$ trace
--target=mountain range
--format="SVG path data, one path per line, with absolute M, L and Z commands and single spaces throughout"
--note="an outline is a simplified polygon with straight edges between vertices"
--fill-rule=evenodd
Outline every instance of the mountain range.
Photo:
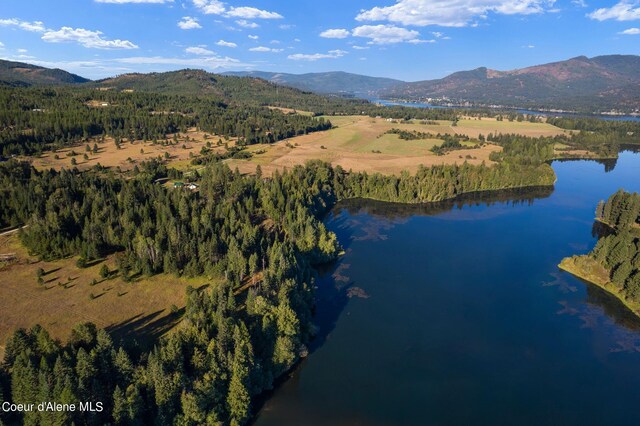
M 581 56 L 567 60 L 507 71 L 500 71 L 483 67 L 468 71 L 457 72 L 441 79 L 411 82 L 339 72 L 292 74 L 255 71 L 231 72 L 220 75 L 198 70 L 188 70 L 146 74 L 132 73 L 93 82 L 62 70 L 45 68 L 23 63 L 0 60 L 0 83 L 16 86 L 47 85 L 80 85 L 92 87 L 108 87 L 165 93 L 191 95 L 215 94 L 224 97 L 226 92 L 237 90 L 239 77 L 246 77 L 253 85 L 268 91 L 266 84 L 292 87 L 303 91 L 368 98 L 394 99 L 407 101 L 424 100 L 457 103 L 469 102 L 474 105 L 498 105 L 516 107 L 575 110 L 583 112 L 593 112 L 613 110 L 640 111 L 640 55 L 608 55 L 591 58 Z
M 244 71 L 240 72 L 228 72 L 223 74 L 244 77 L 251 77 L 260 78 L 278 84 L 297 88 L 301 90 L 310 91 L 318 93 L 352 95 L 360 97 L 374 96 L 381 91 L 405 83 L 404 81 L 394 79 L 377 77 L 372 77 L 338 71 L 336 72 L 329 72 L 298 74 L 279 73 L 258 71 Z
M 599 110 L 614 108 L 619 109 L 636 109 L 640 107 L 640 56 L 630 55 L 610 55 L 591 58 L 581 56 L 567 60 L 508 71 L 498 71 L 483 67 L 468 71 L 457 72 L 441 79 L 400 84 L 380 91 L 379 96 L 410 100 L 424 100 L 430 98 L 447 98 L 457 101 L 467 101 L 478 104 L 499 104 L 511 106 Z

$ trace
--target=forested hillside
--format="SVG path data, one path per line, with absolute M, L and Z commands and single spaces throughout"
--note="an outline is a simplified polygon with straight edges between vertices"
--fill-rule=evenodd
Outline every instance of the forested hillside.
M 88 82 L 90 80 L 60 69 L 52 69 L 24 63 L 0 60 L 0 85 L 17 86 L 26 86 L 39 85 L 50 86 L 75 84 Z
M 170 134 L 193 127 L 215 134 L 239 138 L 241 144 L 269 143 L 293 136 L 330 128 L 331 124 L 323 119 L 294 114 L 285 114 L 280 111 L 256 106 L 228 104 L 214 98 L 161 95 L 150 93 L 128 93 L 71 88 L 28 89 L 0 88 L 0 102 L 5 106 L 0 111 L 0 154 L 6 156 L 14 154 L 34 154 L 49 149 L 72 145 L 96 136 L 110 136 L 118 140 L 140 140 L 149 141 L 166 139 Z

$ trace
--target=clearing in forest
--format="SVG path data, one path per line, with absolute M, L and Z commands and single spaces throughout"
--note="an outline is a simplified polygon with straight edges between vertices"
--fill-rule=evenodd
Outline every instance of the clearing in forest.
M 162 274 L 147 278 L 134 278 L 132 282 L 124 282 L 117 273 L 114 258 L 110 256 L 85 268 L 79 268 L 76 264 L 77 257 L 48 262 L 41 261 L 29 255 L 20 241 L 17 233 L 0 236 L 0 253 L 11 256 L 0 262 L 0 310 L 2 317 L 0 324 L 0 357 L 7 339 L 15 329 L 22 327 L 28 328 L 38 324 L 46 328 L 53 337 L 65 341 L 75 325 L 88 321 L 108 330 L 116 340 L 133 337 L 143 345 L 148 345 L 175 326 L 186 303 L 186 289 L 189 285 L 198 288 L 211 283 L 207 278 L 186 279 L 167 274 Z M 112 273 L 107 279 L 101 277 L 100 271 L 105 264 Z M 38 271 L 41 267 L 45 271 L 40 284 L 38 281 Z
M 430 148 L 442 144 L 442 140 L 431 138 L 416 140 L 401 140 L 398 135 L 385 133 L 394 128 L 409 131 L 437 134 L 461 134 L 476 140 L 480 134 L 499 133 L 515 133 L 530 136 L 551 136 L 564 133 L 565 131 L 545 123 L 512 122 L 486 118 L 465 118 L 458 121 L 457 126 L 452 126 L 451 121 L 439 121 L 428 124 L 419 120 L 404 121 L 362 116 L 326 116 L 336 127 L 330 130 L 297 137 L 269 145 L 256 145 L 248 147 L 248 151 L 253 153 L 253 157 L 247 160 L 232 159 L 226 162 L 233 168 L 237 167 L 243 173 L 255 173 L 256 166 L 260 165 L 265 175 L 269 175 L 276 170 L 282 170 L 303 164 L 309 160 L 318 159 L 355 171 L 378 172 L 385 174 L 397 174 L 403 171 L 415 172 L 420 165 L 428 166 L 440 164 L 460 164 L 466 161 L 471 164 L 491 163 L 489 156 L 492 152 L 500 150 L 500 147 L 489 144 L 477 149 L 465 149 L 453 151 L 441 156 L 434 155 Z

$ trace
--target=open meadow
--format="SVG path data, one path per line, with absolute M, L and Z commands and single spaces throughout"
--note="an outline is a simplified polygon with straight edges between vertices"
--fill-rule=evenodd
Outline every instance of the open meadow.
M 185 279 L 166 274 L 157 275 L 150 278 L 138 278 L 128 283 L 123 281 L 117 273 L 113 257 L 108 257 L 85 268 L 79 268 L 76 264 L 77 258 L 68 258 L 50 262 L 41 261 L 29 255 L 19 240 L 18 232 L 0 235 L 0 254 L 11 260 L 0 262 L 0 310 L 2 317 L 0 324 L 0 360 L 3 355 L 3 345 L 14 330 L 21 327 L 28 328 L 40 323 L 55 338 L 66 341 L 75 325 L 88 321 L 108 330 L 116 340 L 133 337 L 143 345 L 148 345 L 175 326 L 186 303 L 186 288 L 190 285 L 196 289 L 211 282 L 205 278 Z M 101 277 L 100 270 L 106 264 L 112 274 L 107 278 Z M 39 284 L 38 271 L 41 267 L 44 273 Z
M 405 170 L 413 173 L 422 165 L 426 166 L 467 162 L 471 164 L 492 163 L 489 159 L 491 152 L 498 151 L 500 147 L 489 144 L 476 149 L 461 149 L 439 156 L 430 151 L 433 147 L 441 144 L 442 140 L 435 138 L 415 140 L 401 140 L 397 134 L 387 134 L 392 128 L 434 134 L 453 134 L 466 135 L 475 140 L 480 134 L 485 135 L 492 133 L 516 133 L 528 136 L 551 136 L 564 133 L 563 130 L 545 123 L 512 122 L 486 118 L 478 119 L 461 119 L 455 127 L 448 121 L 438 121 L 433 124 L 424 124 L 416 120 L 408 122 L 363 116 L 331 116 L 325 118 L 330 120 L 335 127 L 330 130 L 296 137 L 270 145 L 256 145 L 248 147 L 248 151 L 253 153 L 253 157 L 245 160 L 233 159 L 227 161 L 230 167 L 237 168 L 244 173 L 255 173 L 256 166 L 260 165 L 264 174 L 269 175 L 276 170 L 282 170 L 303 164 L 311 159 L 320 159 L 353 171 L 379 172 L 385 174 L 397 174 Z
M 335 127 L 327 131 L 316 132 L 270 144 L 250 145 L 246 150 L 254 155 L 249 159 L 230 159 L 225 161 L 232 168 L 236 167 L 243 173 L 254 173 L 257 165 L 261 165 L 264 175 L 269 175 L 276 170 L 283 170 L 317 159 L 341 166 L 347 170 L 396 174 L 406 170 L 413 173 L 422 165 L 459 164 L 465 161 L 471 164 L 491 163 L 488 156 L 501 148 L 488 144 L 476 149 L 460 149 L 438 156 L 430 150 L 443 143 L 437 137 L 415 140 L 401 140 L 397 134 L 386 133 L 392 129 L 437 134 L 464 135 L 475 140 L 481 135 L 492 133 L 515 133 L 531 137 L 559 135 L 566 131 L 545 123 L 499 121 L 493 118 L 461 118 L 455 127 L 450 121 L 438 121 L 427 124 L 418 120 L 405 121 L 361 116 L 325 116 Z M 76 167 L 80 170 L 86 170 L 97 164 L 126 171 L 143 161 L 158 158 L 165 160 L 173 167 L 185 171 L 200 168 L 191 164 L 192 159 L 199 156 L 202 149 L 209 144 L 213 152 L 223 153 L 226 147 L 217 145 L 220 139 L 229 146 L 235 146 L 235 139 L 223 140 L 216 135 L 212 135 L 190 128 L 188 132 L 169 136 L 168 140 L 157 143 L 141 141 L 128 141 L 120 143 L 118 147 L 113 139 L 108 137 L 103 140 L 96 138 L 74 147 L 59 149 L 54 152 L 47 152 L 32 160 L 34 167 L 39 169 Z M 462 143 L 473 147 L 476 142 Z
M 38 157 L 31 157 L 33 166 L 39 169 L 59 169 L 76 167 L 80 170 L 85 170 L 99 164 L 105 167 L 120 168 L 123 172 L 133 169 L 136 164 L 156 158 L 167 160 L 173 167 L 184 170 L 191 168 L 191 158 L 200 155 L 200 150 L 210 143 L 212 152 L 224 152 L 224 146 L 216 146 L 219 140 L 226 141 L 217 136 L 204 133 L 195 129 L 190 129 L 185 133 L 181 133 L 175 136 L 171 135 L 164 143 L 154 143 L 150 141 L 132 141 L 121 142 L 118 147 L 113 138 L 107 137 L 103 141 L 98 138 L 92 138 L 85 143 L 44 153 Z M 228 140 L 230 145 L 234 144 L 233 140 Z M 94 143 L 98 150 L 93 151 Z M 75 158 L 75 166 L 71 160 Z

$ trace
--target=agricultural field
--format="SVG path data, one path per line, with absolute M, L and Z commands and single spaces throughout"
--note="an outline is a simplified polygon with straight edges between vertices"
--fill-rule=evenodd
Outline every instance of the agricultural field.
M 19 240 L 18 233 L 14 233 L 0 235 L 0 253 L 5 260 L 0 261 L 0 310 L 2 317 L 0 324 L 0 343 L 5 341 L 15 329 L 40 324 L 55 338 L 66 342 L 74 325 L 89 321 L 94 323 L 100 328 L 106 328 L 116 340 L 131 337 L 146 346 L 173 328 L 179 321 L 181 312 L 186 303 L 186 288 L 190 285 L 197 289 L 212 282 L 203 277 L 196 279 L 185 279 L 166 274 L 157 275 L 151 278 L 138 278 L 129 283 L 124 282 L 117 274 L 114 260 L 111 256 L 80 269 L 76 264 L 77 258 L 68 258 L 50 262 L 41 261 L 29 255 Z M 112 275 L 108 278 L 101 277 L 100 269 L 106 264 Z M 38 271 L 41 267 L 45 271 L 40 284 L 38 281 Z M 0 345 L 0 360 L 5 349 Z
M 433 146 L 441 144 L 441 140 L 436 139 L 410 140 L 401 140 L 396 134 L 385 134 L 389 130 L 395 128 L 434 134 L 460 134 L 475 138 L 481 134 L 496 133 L 515 133 L 531 136 L 549 136 L 563 133 L 563 130 L 545 123 L 513 122 L 484 118 L 480 120 L 475 119 L 461 119 L 454 128 L 449 121 L 439 121 L 435 124 L 422 124 L 418 121 L 405 122 L 360 116 L 350 116 L 338 117 L 326 117 L 337 127 L 330 130 L 297 137 L 270 145 L 255 145 L 247 149 L 255 155 L 249 160 L 232 159 L 227 161 L 230 167 L 237 168 L 244 173 L 253 173 L 259 164 L 266 175 L 302 164 L 309 160 L 320 159 L 353 171 L 379 172 L 385 174 L 396 174 L 406 170 L 413 173 L 421 165 L 452 164 L 466 161 L 471 164 L 490 163 L 489 155 L 500 148 L 494 145 L 487 145 L 478 149 L 458 150 L 439 156 L 430 151 Z

